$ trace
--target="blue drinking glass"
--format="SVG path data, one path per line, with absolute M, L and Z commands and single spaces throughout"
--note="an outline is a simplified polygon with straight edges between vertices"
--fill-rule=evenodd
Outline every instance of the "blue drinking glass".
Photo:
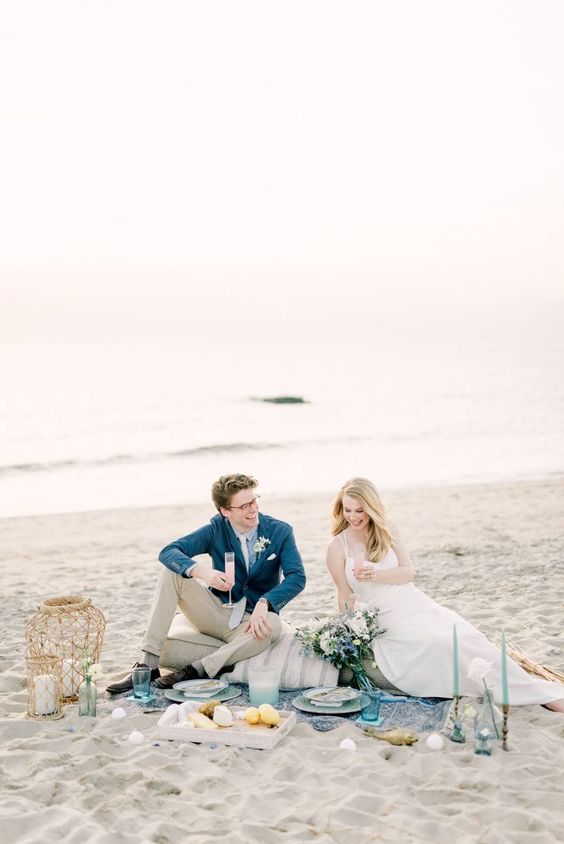
M 132 671 L 133 697 L 139 699 L 146 699 L 150 697 L 150 687 L 151 669 L 147 667 L 148 668 L 134 668 Z
M 368 703 L 362 708 L 362 719 L 368 721 L 378 721 L 380 714 L 380 708 L 382 695 L 380 691 L 374 690 L 372 691 L 365 691 L 364 693 L 369 699 Z

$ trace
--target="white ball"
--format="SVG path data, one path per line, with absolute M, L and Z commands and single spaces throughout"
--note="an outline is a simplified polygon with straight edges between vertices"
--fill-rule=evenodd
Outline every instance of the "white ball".
M 141 744 L 144 740 L 144 734 L 137 730 L 131 732 L 128 738 L 129 742 L 136 744 Z
M 356 751 L 357 747 L 355 741 L 349 738 L 344 738 L 340 743 L 339 748 L 350 751 Z
M 115 719 L 120 719 L 126 717 L 127 714 L 125 710 L 121 707 L 117 707 L 113 709 L 111 713 L 111 717 Z
M 440 735 L 436 734 L 432 734 L 428 736 L 426 742 L 427 746 L 432 750 L 439 750 L 443 749 L 444 745 L 444 740 Z

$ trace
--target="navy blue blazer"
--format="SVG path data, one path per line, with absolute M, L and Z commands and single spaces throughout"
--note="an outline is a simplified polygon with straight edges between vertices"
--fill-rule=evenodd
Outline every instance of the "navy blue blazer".
M 276 614 L 291 600 L 305 588 L 306 576 L 301 557 L 296 545 L 292 528 L 289 524 L 260 513 L 256 541 L 264 538 L 270 541 L 261 553 L 257 555 L 249 573 L 247 571 L 240 543 L 228 520 L 219 514 L 213 516 L 208 524 L 166 546 L 159 554 L 159 561 L 176 574 L 184 575 L 198 562 L 192 558 L 205 552 L 211 556 L 213 568 L 225 572 L 224 553 L 235 552 L 235 584 L 232 590 L 232 600 L 237 601 L 246 595 L 247 601 L 246 610 L 252 611 L 259 598 L 265 597 Z M 227 592 L 211 589 L 213 593 L 224 603 L 230 598 Z

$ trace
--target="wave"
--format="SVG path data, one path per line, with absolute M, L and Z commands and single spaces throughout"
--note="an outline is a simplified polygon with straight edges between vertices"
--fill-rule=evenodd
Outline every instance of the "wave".
M 157 452 L 138 454 L 117 454 L 98 458 L 76 459 L 71 458 L 49 461 L 38 461 L 0 466 L 0 475 L 24 473 L 46 472 L 81 467 L 98 467 L 129 463 L 141 463 L 158 460 L 180 458 L 193 458 L 207 454 L 214 454 L 277 449 L 283 449 L 307 446 L 324 446 L 334 443 L 369 441 L 374 437 L 359 436 L 328 439 L 300 440 L 273 443 L 269 442 L 238 442 L 214 444 L 166 452 Z
M 139 454 L 118 454 L 99 458 L 79 459 L 66 459 L 60 460 L 11 464 L 0 466 L 0 474 L 17 473 L 30 473 L 89 466 L 90 467 L 110 465 L 125 463 L 141 463 L 154 460 L 184 457 L 194 457 L 202 454 L 211 453 L 233 452 L 253 450 L 261 450 L 286 447 L 284 443 L 248 443 L 238 442 L 221 444 L 209 445 L 169 452 L 158 452 Z

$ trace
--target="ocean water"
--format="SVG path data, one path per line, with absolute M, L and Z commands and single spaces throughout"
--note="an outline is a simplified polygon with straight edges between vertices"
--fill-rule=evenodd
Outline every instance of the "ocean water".
M 308 343 L 295 339 L 285 345 L 240 341 L 227 345 L 214 337 L 209 343 L 99 343 L 3 345 L 0 349 L 0 517 L 207 500 L 211 484 L 220 474 L 239 470 L 259 477 L 262 495 L 332 491 L 354 474 L 366 475 L 383 488 L 543 477 L 564 472 L 564 341 L 556 337 L 444 339 L 423 341 L 389 337 L 377 341 L 367 338 L 335 344 L 324 338 Z M 284 393 L 305 397 L 304 405 L 273 405 L 255 399 Z

